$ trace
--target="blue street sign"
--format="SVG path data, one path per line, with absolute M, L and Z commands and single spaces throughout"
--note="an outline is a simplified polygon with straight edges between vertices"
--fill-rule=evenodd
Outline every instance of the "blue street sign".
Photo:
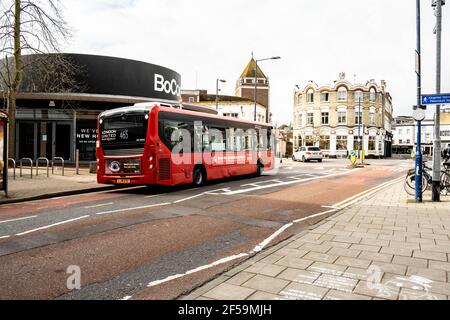
M 450 104 L 450 94 L 436 94 L 432 95 L 423 95 L 422 98 L 422 104 L 426 105 L 439 104 Z

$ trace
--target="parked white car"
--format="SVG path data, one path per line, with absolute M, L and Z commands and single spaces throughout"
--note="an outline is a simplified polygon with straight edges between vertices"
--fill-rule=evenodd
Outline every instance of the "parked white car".
M 294 161 L 300 161 L 307 162 L 313 160 L 320 162 L 324 161 L 323 160 L 323 152 L 319 149 L 321 148 L 310 146 L 306 146 L 308 147 L 303 147 L 299 148 L 293 155 L 292 158 Z

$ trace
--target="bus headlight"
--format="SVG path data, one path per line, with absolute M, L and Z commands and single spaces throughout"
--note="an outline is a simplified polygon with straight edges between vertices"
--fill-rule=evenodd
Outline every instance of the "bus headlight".
M 150 157 L 149 160 L 149 162 L 153 162 L 153 157 Z
M 153 164 L 150 164 L 149 168 L 151 171 L 154 167 Z

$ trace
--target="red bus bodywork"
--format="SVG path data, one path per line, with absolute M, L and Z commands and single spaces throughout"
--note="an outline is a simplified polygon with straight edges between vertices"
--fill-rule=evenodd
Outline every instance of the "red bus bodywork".
M 257 128 L 263 128 L 272 131 L 271 125 L 261 123 L 241 121 L 237 119 L 192 111 L 188 111 L 155 104 L 146 108 L 144 112 L 149 115 L 148 126 L 143 150 L 137 154 L 131 151 L 127 153 L 120 150 L 124 154 L 107 155 L 102 145 L 101 139 L 102 133 L 100 123 L 103 113 L 99 117 L 97 147 L 96 151 L 97 157 L 97 180 L 99 184 L 152 185 L 160 185 L 173 186 L 193 183 L 193 173 L 195 166 L 200 165 L 204 168 L 208 181 L 241 175 L 256 174 L 258 164 L 265 170 L 271 170 L 274 166 L 274 152 L 270 145 L 264 151 L 239 151 L 218 153 L 214 152 L 201 153 L 200 157 L 193 152 L 182 155 L 191 159 L 188 163 L 176 164 L 172 152 L 159 136 L 159 117 L 161 112 L 173 114 L 178 116 L 194 117 L 198 118 L 225 121 L 232 126 L 243 124 Z M 127 161 L 133 164 L 140 164 L 139 173 L 127 173 L 121 172 L 115 173 L 107 172 L 108 163 L 112 161 Z M 226 164 L 232 160 L 240 157 L 241 163 Z M 223 164 L 224 158 L 228 160 Z M 126 107 L 131 109 L 135 107 Z

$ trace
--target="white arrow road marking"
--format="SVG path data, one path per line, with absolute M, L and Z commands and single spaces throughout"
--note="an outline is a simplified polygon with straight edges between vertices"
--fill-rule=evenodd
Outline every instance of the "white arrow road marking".
M 76 221 L 90 217 L 90 215 L 86 215 L 84 216 L 68 220 L 45 226 L 34 229 L 20 233 L 16 234 L 16 236 L 20 236 L 32 233 L 38 231 L 61 225 Z

